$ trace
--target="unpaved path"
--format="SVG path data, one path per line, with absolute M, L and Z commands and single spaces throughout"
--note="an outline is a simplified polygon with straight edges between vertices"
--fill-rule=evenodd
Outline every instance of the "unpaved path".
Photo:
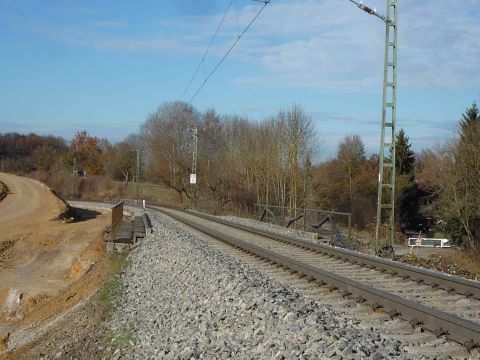
M 98 250 L 92 250 L 89 244 L 100 236 L 108 224 L 108 216 L 91 211 L 86 220 L 70 223 L 58 218 L 68 210 L 67 204 L 50 191 L 43 183 L 30 179 L 0 172 L 0 180 L 8 186 L 9 193 L 0 203 L 0 333 L 2 328 L 1 323 L 14 323 L 22 319 L 35 305 L 65 288 L 84 273 L 98 257 Z
M 0 173 L 0 181 L 6 184 L 10 193 L 0 203 L 0 228 L 2 232 L 1 236 L 12 230 L 17 231 L 19 225 L 29 228 L 50 219 L 57 217 L 63 212 L 67 210 L 66 206 L 62 201 L 49 191 L 47 187 L 41 183 L 31 179 L 18 176 L 12 174 Z

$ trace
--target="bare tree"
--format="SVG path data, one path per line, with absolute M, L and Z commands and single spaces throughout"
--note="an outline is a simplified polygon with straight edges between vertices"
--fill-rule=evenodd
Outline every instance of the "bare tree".
M 286 157 L 288 162 L 289 176 L 289 191 L 290 207 L 297 208 L 299 186 L 301 186 L 300 178 L 301 164 L 304 164 L 307 156 L 311 156 L 314 149 L 315 132 L 312 123 L 311 117 L 305 113 L 303 109 L 297 105 L 293 105 L 289 111 L 278 113 L 278 120 L 283 124 L 284 132 L 283 138 L 285 141 L 284 145 L 286 153 Z
M 110 160 L 113 168 L 112 172 L 112 176 L 115 178 L 121 174 L 125 185 L 125 195 L 128 191 L 128 183 L 133 175 L 135 170 L 135 162 L 136 160 L 134 147 L 128 141 L 128 136 L 127 139 L 114 145 L 111 151 Z
M 141 133 L 145 146 L 148 150 L 146 162 L 148 166 L 148 176 L 154 181 L 160 181 L 172 188 L 178 193 L 180 199 L 183 200 L 182 193 L 191 198 L 189 186 L 189 175 L 191 171 L 191 149 L 193 129 L 199 125 L 201 119 L 198 111 L 192 106 L 188 104 L 180 102 L 162 104 L 155 113 L 151 114 L 145 123 L 141 126 Z
M 358 172 L 359 167 L 365 160 L 365 151 L 363 142 L 359 135 L 347 135 L 339 145 L 337 152 L 337 158 L 340 162 L 342 164 L 343 170 L 347 178 L 348 194 L 348 199 L 350 210 L 351 211 L 353 204 L 353 200 L 354 188 L 353 190 L 354 179 Z

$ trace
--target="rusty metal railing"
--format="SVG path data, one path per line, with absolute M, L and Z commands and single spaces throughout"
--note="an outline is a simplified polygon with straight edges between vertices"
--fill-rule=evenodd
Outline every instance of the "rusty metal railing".
M 111 212 L 111 234 L 112 240 L 118 231 L 122 223 L 123 215 L 123 207 L 124 203 L 122 200 L 112 207 Z
M 320 235 L 332 235 L 343 247 L 351 247 L 343 240 L 342 231 L 350 243 L 351 241 L 351 213 L 339 212 L 305 208 L 293 208 L 261 204 L 255 204 L 254 207 L 261 221 L 267 221 L 274 224 L 308 232 L 314 232 Z M 331 228 L 330 233 L 324 228 L 321 227 L 329 222 Z

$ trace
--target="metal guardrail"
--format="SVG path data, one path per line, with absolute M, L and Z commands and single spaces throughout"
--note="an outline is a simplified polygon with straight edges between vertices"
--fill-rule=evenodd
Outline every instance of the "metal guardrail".
M 138 199 L 124 199 L 121 198 L 117 199 L 105 199 L 99 200 L 99 201 L 107 203 L 117 203 L 122 202 L 126 205 L 142 206 L 142 200 Z
M 147 213 L 143 213 L 145 214 L 142 214 L 142 219 L 144 224 L 145 230 L 147 234 L 151 234 L 153 231 L 153 226 L 151 222 L 150 218 Z
M 111 208 L 111 238 L 113 239 L 120 228 L 122 223 L 123 215 L 123 207 L 124 203 L 125 202 L 121 201 Z
M 321 210 L 317 209 L 297 208 L 292 208 L 277 206 L 259 204 L 255 204 L 254 207 L 259 209 L 259 214 L 261 212 L 260 221 L 268 220 L 272 223 L 289 228 L 299 229 L 298 223 L 302 220 L 302 224 L 300 224 L 300 229 L 304 231 L 316 232 L 319 236 L 323 235 L 321 231 L 322 226 L 330 222 L 331 232 L 335 239 L 334 243 L 342 247 L 351 248 L 351 214 L 347 213 Z M 346 219 L 346 225 L 348 228 L 347 240 L 344 239 L 337 227 L 336 217 L 340 216 Z M 293 214 L 293 218 L 288 218 L 291 214 Z

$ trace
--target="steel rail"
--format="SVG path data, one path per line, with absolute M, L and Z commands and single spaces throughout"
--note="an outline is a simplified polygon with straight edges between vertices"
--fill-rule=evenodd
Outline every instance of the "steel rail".
M 424 329 L 434 332 L 437 336 L 444 335 L 449 339 L 464 345 L 468 349 L 475 347 L 480 347 L 480 325 L 475 323 L 414 302 L 341 276 L 275 253 L 268 250 L 224 234 L 165 211 L 164 208 L 192 215 L 268 238 L 290 244 L 297 247 L 328 254 L 333 257 L 372 268 L 383 270 L 393 275 L 397 274 L 405 278 L 411 278 L 419 283 L 429 283 L 434 287 L 442 287 L 449 291 L 453 289 L 459 293 L 468 296 L 472 296 L 478 299 L 479 283 L 477 282 L 424 269 L 363 254 L 349 250 L 310 242 L 289 236 L 281 236 L 277 234 L 234 223 L 198 212 L 167 205 L 155 206 L 150 205 L 146 207 L 158 211 L 208 235 L 237 247 L 317 280 L 322 284 L 327 284 L 342 291 L 343 295 L 358 295 L 357 301 L 365 300 L 375 308 L 384 308 L 392 318 L 397 316 L 408 321 L 414 326 L 420 325 Z
M 324 254 L 353 263 L 384 271 L 390 274 L 421 283 L 445 290 L 449 292 L 455 292 L 469 298 L 480 300 L 480 282 L 466 279 L 458 276 L 450 275 L 398 262 L 364 254 L 350 250 L 323 244 L 317 244 L 287 235 L 281 235 L 271 232 L 235 223 L 202 213 L 190 210 L 182 210 L 188 213 L 208 220 L 232 227 L 258 235 Z M 163 207 L 181 211 L 180 209 L 168 206 Z M 154 209 L 159 207 L 154 206 L 146 206 Z
M 480 300 L 480 282 L 474 281 L 459 277 L 425 269 L 402 263 L 360 253 L 355 251 L 323 244 L 317 244 L 287 235 L 280 235 L 267 231 L 235 223 L 195 211 L 187 210 L 183 210 L 188 213 L 214 222 L 219 223 L 275 240 L 328 255 L 343 260 L 387 272 L 391 274 L 425 284 L 451 292 L 456 292 L 468 298 L 474 298 Z
M 424 329 L 432 332 L 438 336 L 444 335 L 449 339 L 463 345 L 469 349 L 480 346 L 480 325 L 475 323 L 400 297 L 396 295 L 372 287 L 288 257 L 247 242 L 187 219 L 160 208 L 150 206 L 154 209 L 207 235 L 289 269 L 302 274 L 322 284 L 328 284 L 332 289 L 338 289 L 345 296 L 356 296 L 358 301 L 364 301 L 376 309 L 381 308 L 393 318 L 397 316 L 409 322 L 414 326 L 420 326 Z

